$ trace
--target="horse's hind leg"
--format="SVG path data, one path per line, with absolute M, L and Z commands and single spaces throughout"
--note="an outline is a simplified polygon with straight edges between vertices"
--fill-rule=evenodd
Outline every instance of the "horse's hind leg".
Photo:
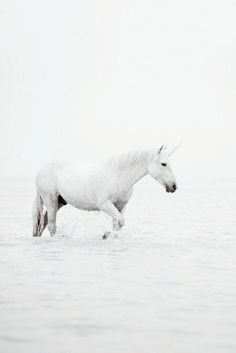
M 44 210 L 43 213 L 42 218 L 43 216 L 43 220 L 39 226 L 39 231 L 38 236 L 41 236 L 48 223 L 48 215 L 46 210 Z
M 57 195 L 48 195 L 43 198 L 47 211 L 47 219 L 48 221 L 47 226 L 51 236 L 55 235 L 56 231 L 56 215 L 58 208 L 58 199 Z
M 43 199 L 46 209 L 44 212 L 44 223 L 41 230 L 40 235 L 41 235 L 43 231 L 46 227 L 47 225 L 51 236 L 55 235 L 56 231 L 56 215 L 58 210 L 62 207 L 68 203 L 59 195 L 60 196 L 54 195 L 48 195 L 43 197 Z

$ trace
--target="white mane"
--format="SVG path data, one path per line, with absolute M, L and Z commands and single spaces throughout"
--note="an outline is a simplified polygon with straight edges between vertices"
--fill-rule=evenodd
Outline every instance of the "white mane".
M 122 174 L 133 169 L 133 170 L 140 166 L 141 165 L 145 165 L 150 158 L 152 154 L 153 150 L 134 150 L 132 151 L 131 151 L 110 157 L 105 163 L 105 166 L 110 169 L 112 169 L 115 173 Z

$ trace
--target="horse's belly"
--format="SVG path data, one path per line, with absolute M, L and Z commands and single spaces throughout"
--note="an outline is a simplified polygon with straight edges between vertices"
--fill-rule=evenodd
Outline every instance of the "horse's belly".
M 96 205 L 86 203 L 80 202 L 78 202 L 72 205 L 77 208 L 77 209 L 89 211 L 97 211 L 98 209 Z
M 83 195 L 78 195 L 75 193 L 71 193 L 67 191 L 69 190 L 64 191 L 62 190 L 61 189 L 60 194 L 67 203 L 79 209 L 84 210 L 96 210 L 98 209 L 94 201 L 87 197 L 83 197 Z
M 95 210 L 99 209 L 97 207 L 95 198 L 92 191 L 86 184 L 87 183 L 78 182 L 74 183 L 70 181 L 71 182 L 65 182 L 63 179 L 58 181 L 58 190 L 60 194 L 66 202 L 79 209 L 86 210 Z

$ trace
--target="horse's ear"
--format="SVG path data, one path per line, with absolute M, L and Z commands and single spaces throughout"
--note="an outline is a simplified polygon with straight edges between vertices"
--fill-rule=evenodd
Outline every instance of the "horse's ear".
M 159 150 L 158 153 L 161 154 L 162 149 L 163 151 L 164 145 L 162 145 Z
M 167 145 L 164 145 L 164 144 L 160 147 L 159 152 L 160 155 L 161 153 L 162 152 L 167 149 Z

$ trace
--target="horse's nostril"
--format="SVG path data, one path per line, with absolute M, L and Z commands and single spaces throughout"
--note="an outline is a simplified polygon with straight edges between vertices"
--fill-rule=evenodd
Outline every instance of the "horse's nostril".
M 176 190 L 177 188 L 176 184 L 173 184 L 173 189 Z

